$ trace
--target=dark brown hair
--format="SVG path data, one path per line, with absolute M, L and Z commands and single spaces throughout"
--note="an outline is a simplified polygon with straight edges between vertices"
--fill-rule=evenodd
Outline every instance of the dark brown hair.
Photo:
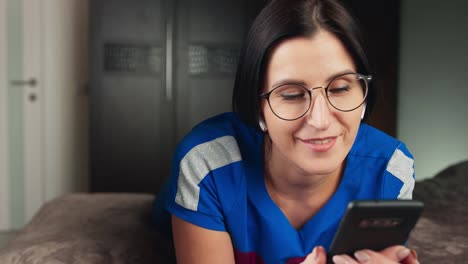
M 339 38 L 351 56 L 358 72 L 366 75 L 370 74 L 369 63 L 363 47 L 359 26 L 354 18 L 338 0 L 272 0 L 263 8 L 254 21 L 245 40 L 238 66 L 233 92 L 232 103 L 233 111 L 238 113 L 241 119 L 249 125 L 259 129 L 258 124 L 261 104 L 259 96 L 262 91 L 262 84 L 269 53 L 281 41 L 295 37 L 310 37 L 320 30 L 324 30 L 332 33 Z M 375 92 L 371 82 L 369 87 L 368 96 L 366 100 L 366 116 L 371 112 L 375 102 Z

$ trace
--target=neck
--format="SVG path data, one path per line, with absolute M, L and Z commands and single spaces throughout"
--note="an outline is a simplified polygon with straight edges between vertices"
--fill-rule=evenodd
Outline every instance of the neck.
M 265 146 L 265 184 L 271 198 L 283 212 L 295 228 L 299 228 L 319 211 L 334 194 L 340 182 L 344 166 L 343 164 L 330 173 L 311 175 L 280 155 L 276 154 L 269 146 Z
M 314 175 L 308 174 L 300 169 L 296 168 L 290 168 L 287 166 L 278 164 L 274 165 L 271 161 L 264 164 L 271 164 L 265 168 L 265 181 L 270 192 L 270 190 L 278 194 L 291 200 L 303 201 L 317 201 L 317 197 L 322 197 L 327 200 L 331 197 L 336 190 L 340 182 L 342 173 L 342 166 L 328 174 L 320 174 Z

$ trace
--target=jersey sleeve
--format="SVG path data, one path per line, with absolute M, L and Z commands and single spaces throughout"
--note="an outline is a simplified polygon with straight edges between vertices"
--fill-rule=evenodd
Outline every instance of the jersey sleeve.
M 217 182 L 217 178 L 222 178 L 233 174 L 235 169 L 233 165 L 242 159 L 234 135 L 220 135 L 216 133 L 201 133 L 193 132 L 179 144 L 176 151 L 170 183 L 169 190 L 169 199 L 166 200 L 165 208 L 172 214 L 191 223 L 208 229 L 220 231 L 226 231 L 223 215 L 223 207 L 226 204 L 220 200 L 222 188 L 229 188 L 233 186 L 226 186 Z
M 414 161 L 413 156 L 404 144 L 400 143 L 394 151 L 387 164 L 386 169 L 384 173 L 383 198 L 386 199 L 412 199 L 412 195 L 414 188 L 415 184 Z

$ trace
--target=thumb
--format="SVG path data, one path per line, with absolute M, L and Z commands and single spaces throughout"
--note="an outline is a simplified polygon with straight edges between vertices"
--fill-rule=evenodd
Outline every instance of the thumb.
M 395 261 L 399 262 L 411 255 L 411 250 L 406 247 L 399 245 L 395 245 L 397 246 L 393 246 L 386 248 L 380 252 Z

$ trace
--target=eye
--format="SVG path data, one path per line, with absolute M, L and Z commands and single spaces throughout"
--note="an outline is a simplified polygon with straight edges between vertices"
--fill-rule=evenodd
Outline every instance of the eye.
M 348 84 L 349 85 L 344 85 L 340 87 L 331 87 L 328 89 L 328 93 L 332 95 L 335 95 L 344 94 L 350 91 L 351 90 L 351 86 Z
M 283 99 L 284 100 L 296 100 L 303 99 L 305 97 L 304 93 L 283 93 L 280 95 Z
M 328 95 L 331 96 L 341 96 L 346 94 L 351 91 L 353 84 L 353 82 L 351 78 L 350 80 L 351 75 L 347 75 L 336 79 L 331 82 L 328 88 Z
M 299 86 L 291 85 L 286 85 L 284 86 L 278 87 L 275 92 L 275 96 L 279 99 L 283 101 L 301 101 L 307 98 L 308 96 L 307 91 L 303 88 Z

